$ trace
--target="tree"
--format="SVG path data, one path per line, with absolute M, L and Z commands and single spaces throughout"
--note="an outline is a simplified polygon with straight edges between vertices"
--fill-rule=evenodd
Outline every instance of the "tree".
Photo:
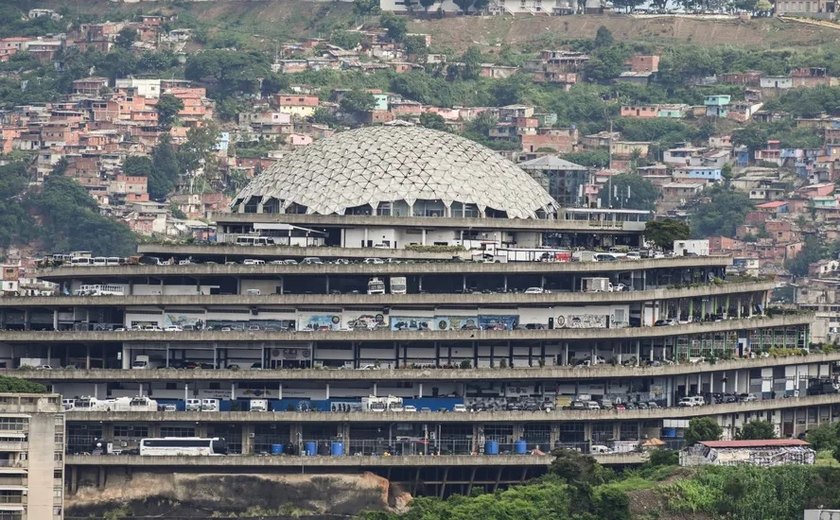
M 165 199 L 168 194 L 174 190 L 180 173 L 180 169 L 177 154 L 171 142 L 169 134 L 162 134 L 157 145 L 152 149 L 152 161 L 153 167 L 148 177 L 148 186 L 149 194 L 152 199 L 160 201 Z
M 0 376 L 0 392 L 5 393 L 46 393 L 47 389 L 44 385 L 15 377 L 4 376 Z
M 602 25 L 597 29 L 595 37 L 593 41 L 593 46 L 596 48 L 608 47 L 614 45 L 614 39 L 611 31 Z
M 158 114 L 158 124 L 162 129 L 167 130 L 171 127 L 175 116 L 184 108 L 184 104 L 182 100 L 170 94 L 166 93 L 159 96 L 159 98 L 155 108 Z
M 380 24 L 387 32 L 388 37 L 395 42 L 402 42 L 407 34 L 407 23 L 405 19 L 389 12 L 387 12 L 380 17 Z
M 665 466 L 677 466 L 679 463 L 679 452 L 675 450 L 663 448 L 658 448 L 650 451 L 647 463 L 650 467 Z
M 454 2 L 464 14 L 468 13 L 468 12 L 474 1 L 475 0 L 453 0 Z
M 601 150 L 595 150 L 575 152 L 570 152 L 562 155 L 562 158 L 573 163 L 593 168 L 603 168 L 608 166 L 609 162 L 609 154 L 608 150 L 599 149 Z
M 414 57 L 415 61 L 420 61 L 424 60 L 428 53 L 425 37 L 421 35 L 407 36 L 403 42 L 405 51 L 407 55 Z
M 463 65 L 461 69 L 461 78 L 469 80 L 477 80 L 480 76 L 482 60 L 482 56 L 480 50 L 474 46 L 470 46 L 461 58 Z
M 361 32 L 341 30 L 343 31 L 334 31 L 330 37 L 330 41 L 332 44 L 348 50 L 352 50 L 356 48 L 361 44 L 362 38 Z
M 130 49 L 133 43 L 138 40 L 138 34 L 136 30 L 129 27 L 125 27 L 119 31 L 115 39 L 115 45 L 120 48 L 125 49 Z
M 549 470 L 552 474 L 556 475 L 572 484 L 598 485 L 608 480 L 610 471 L 599 464 L 594 457 L 569 449 L 562 448 L 553 450 L 552 455 L 554 459 L 551 463 Z
M 659 191 L 650 181 L 636 174 L 620 174 L 612 177 L 611 183 L 605 184 L 599 194 L 602 207 L 611 208 L 650 210 L 654 209 L 656 201 L 659 197 Z M 609 192 L 611 186 L 613 193 Z
M 339 104 L 342 111 L 355 116 L 360 116 L 372 110 L 376 105 L 376 100 L 372 94 L 361 90 L 354 89 L 344 94 Z
M 420 115 L 419 119 L 420 125 L 427 128 L 445 131 L 448 129 L 445 121 L 443 117 L 438 114 L 429 112 L 425 112 Z
M 738 439 L 743 440 L 753 440 L 776 439 L 775 427 L 770 422 L 762 420 L 754 420 L 745 424 L 738 435 Z
M 435 4 L 439 0 L 419 0 L 420 5 L 423 7 L 426 12 L 428 12 L 429 8 Z
M 712 418 L 708 417 L 695 418 L 690 420 L 688 429 L 685 432 L 685 441 L 686 445 L 692 445 L 701 441 L 712 441 L 719 440 L 722 435 L 723 431 L 722 427 Z
M 128 156 L 123 163 L 123 174 L 130 176 L 142 176 L 147 177 L 154 171 L 154 166 L 151 159 L 146 156 L 132 155 L 134 156 Z
M 361 16 L 374 15 L 380 13 L 380 4 L 379 0 L 353 0 L 353 10 L 355 14 Z
M 701 202 L 693 204 L 690 210 L 689 222 L 692 230 L 692 237 L 703 238 L 711 236 L 727 236 L 731 237 L 735 235 L 736 228 L 744 222 L 747 213 L 753 209 L 753 203 L 746 194 L 736 191 L 716 186 L 703 192 Z
M 81 185 L 69 177 L 48 176 L 40 193 L 31 193 L 26 202 L 27 207 L 41 216 L 41 238 L 46 248 L 54 250 L 87 250 L 98 256 L 128 256 L 136 250 L 136 237 L 126 225 L 101 215 L 96 202 Z
M 655 220 L 647 223 L 645 229 L 645 236 L 648 241 L 652 242 L 658 247 L 667 251 L 673 250 L 673 244 L 675 240 L 684 240 L 690 238 L 690 228 L 685 222 L 675 219 L 665 218 L 663 219 Z

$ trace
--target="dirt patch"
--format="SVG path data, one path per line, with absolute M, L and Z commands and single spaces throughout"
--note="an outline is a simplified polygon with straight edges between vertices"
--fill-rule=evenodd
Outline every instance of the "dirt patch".
M 234 513 L 252 510 L 263 512 L 284 512 L 290 514 L 324 514 L 353 515 L 366 510 L 390 510 L 389 502 L 403 507 L 410 499 L 400 490 L 393 494 L 388 480 L 370 473 L 314 475 L 224 474 L 149 473 L 119 474 L 109 475 L 108 484 L 103 490 L 93 485 L 81 485 L 76 493 L 66 497 L 65 503 L 69 516 L 99 515 L 126 504 L 131 515 L 155 515 L 193 517 L 201 518 L 214 513 Z
M 672 43 L 690 43 L 703 46 L 730 45 L 770 48 L 820 45 L 840 42 L 840 31 L 833 28 L 767 18 L 748 20 L 710 20 L 682 17 L 654 17 L 641 19 L 622 15 L 582 15 L 573 17 L 495 16 L 479 17 L 475 16 L 416 21 L 411 24 L 411 31 L 431 33 L 435 44 L 462 50 L 471 45 L 494 46 L 505 43 L 520 46 L 539 47 L 541 43 L 566 39 L 593 38 L 598 28 L 603 25 L 609 29 L 617 40 L 644 42 L 665 45 Z

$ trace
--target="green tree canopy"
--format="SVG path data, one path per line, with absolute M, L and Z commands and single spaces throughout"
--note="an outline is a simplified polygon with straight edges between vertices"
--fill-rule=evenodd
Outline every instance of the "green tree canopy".
M 181 171 L 177 152 L 172 144 L 169 134 L 162 134 L 157 144 L 152 151 L 152 161 L 153 167 L 148 177 L 148 189 L 151 198 L 158 201 L 164 200 L 168 194 L 174 190 Z
M 125 27 L 118 32 L 115 41 L 115 46 L 125 49 L 130 49 L 133 43 L 138 40 L 138 34 L 136 30 L 130 27 Z
M 330 36 L 330 43 L 349 50 L 354 49 L 360 45 L 362 40 L 362 32 L 341 30 L 339 31 L 334 31 Z
M 357 116 L 362 115 L 372 110 L 376 105 L 376 101 L 373 95 L 364 91 L 354 89 L 344 94 L 339 104 L 342 111 Z
M 155 107 L 158 114 L 158 123 L 161 128 L 166 129 L 171 128 L 173 120 L 179 111 L 183 110 L 184 104 L 182 100 L 170 94 L 161 94 Z
M 5 393 L 46 393 L 47 391 L 46 387 L 42 384 L 15 377 L 4 376 L 0 376 L 0 392 Z
M 11 162 L 0 166 L 0 246 L 7 247 L 12 244 L 26 242 L 31 238 L 34 232 L 34 224 L 31 217 L 21 203 L 27 188 L 29 176 L 24 162 Z
M 82 186 L 74 180 L 67 177 L 50 175 L 46 180 L 40 193 L 30 193 L 27 202 L 28 206 L 39 213 L 42 221 L 40 238 L 47 249 L 58 251 L 83 250 L 92 251 L 94 255 L 111 256 L 128 256 L 136 251 L 136 237 L 126 225 L 101 215 L 95 201 Z
M 686 223 L 680 220 L 667 218 L 652 221 L 647 223 L 645 229 L 645 235 L 646 239 L 665 251 L 673 250 L 673 242 L 676 240 L 684 240 L 690 238 L 690 228 Z
M 380 11 L 380 5 L 378 0 L 353 0 L 353 9 L 354 13 L 360 16 L 365 16 L 378 14 Z
M 599 194 L 602 207 L 647 210 L 653 210 L 656 202 L 660 195 L 658 189 L 648 180 L 636 174 L 621 174 L 613 176 L 612 182 L 604 185 Z M 612 193 L 609 192 L 611 183 L 612 189 Z
M 719 440 L 722 435 L 723 431 L 722 427 L 712 418 L 709 417 L 693 418 L 689 422 L 689 427 L 685 432 L 685 444 L 691 445 L 701 441 L 710 441 Z
M 738 435 L 738 439 L 745 440 L 754 440 L 775 439 L 776 435 L 774 427 L 770 422 L 762 420 L 754 420 L 745 424 Z
M 448 129 L 445 121 L 443 117 L 438 114 L 429 112 L 425 112 L 420 115 L 419 121 L 421 125 L 427 128 L 445 131 Z
M 385 12 L 380 18 L 380 26 L 384 28 L 387 32 L 388 37 L 393 41 L 398 42 L 402 42 L 407 34 L 407 23 L 406 19 L 389 12 Z
M 693 238 L 703 238 L 711 236 L 726 236 L 731 237 L 735 235 L 736 228 L 744 222 L 747 213 L 753 209 L 753 203 L 745 193 L 717 186 L 703 191 L 701 199 L 690 208 L 690 224 Z

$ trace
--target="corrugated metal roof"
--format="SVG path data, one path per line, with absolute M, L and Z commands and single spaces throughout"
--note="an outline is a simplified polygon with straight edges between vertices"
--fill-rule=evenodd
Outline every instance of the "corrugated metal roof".
M 768 439 L 764 440 L 745 440 L 723 441 L 701 441 L 698 443 L 710 448 L 748 448 L 771 447 L 782 447 L 811 446 L 808 442 L 798 439 Z

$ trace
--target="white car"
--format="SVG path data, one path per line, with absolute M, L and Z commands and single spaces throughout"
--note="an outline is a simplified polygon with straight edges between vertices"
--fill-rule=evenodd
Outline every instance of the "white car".
M 405 412 L 409 412 L 413 413 L 418 411 L 417 410 L 416 406 L 412 405 L 406 405 L 403 407 L 403 411 Z
M 175 325 L 171 325 L 164 328 L 164 331 L 169 332 L 179 332 L 183 331 L 183 327 Z
M 363 262 L 365 264 L 375 264 L 377 265 L 386 263 L 383 259 L 379 258 L 365 258 Z
M 377 369 L 376 365 L 372 364 L 364 364 L 359 366 L 359 370 L 375 370 Z
M 242 261 L 243 265 L 263 265 L 265 264 L 265 260 L 253 259 L 246 259 Z
M 464 404 L 455 404 L 453 407 L 453 412 L 464 413 L 468 411 L 466 405 Z
M 540 287 L 529 287 L 523 292 L 526 294 L 542 294 L 550 292 L 548 291 L 547 291 Z

